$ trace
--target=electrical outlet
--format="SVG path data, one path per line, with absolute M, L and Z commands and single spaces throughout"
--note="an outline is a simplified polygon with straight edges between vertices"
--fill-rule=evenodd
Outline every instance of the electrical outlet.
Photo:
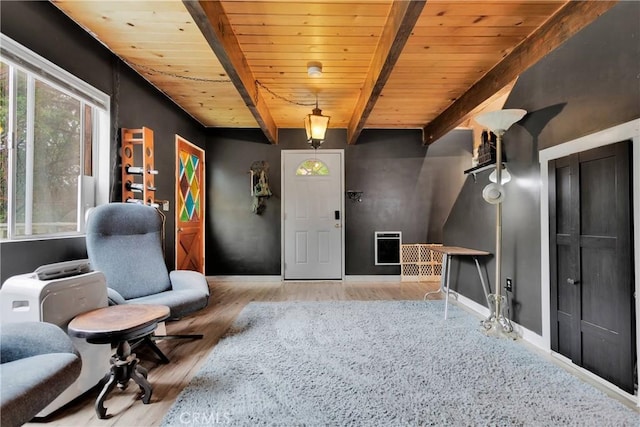
M 505 289 L 506 291 L 511 292 L 513 291 L 513 282 L 511 278 L 506 278 L 506 282 Z

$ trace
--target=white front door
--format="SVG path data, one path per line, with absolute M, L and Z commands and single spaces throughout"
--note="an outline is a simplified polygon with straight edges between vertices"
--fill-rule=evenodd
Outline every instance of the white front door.
M 326 279 L 342 279 L 343 263 L 343 150 L 323 151 L 300 150 L 290 151 L 283 150 L 282 154 L 283 158 L 283 216 L 284 278 L 309 280 Z

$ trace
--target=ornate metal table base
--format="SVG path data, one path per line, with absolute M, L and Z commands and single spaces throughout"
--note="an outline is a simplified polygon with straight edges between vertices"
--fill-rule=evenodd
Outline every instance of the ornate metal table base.
M 140 388 L 142 393 L 141 398 L 144 404 L 150 403 L 152 392 L 152 388 L 150 384 L 147 380 L 147 370 L 138 364 L 139 360 L 136 355 L 131 353 L 130 344 L 126 341 L 122 341 L 118 344 L 115 357 L 111 357 L 111 368 L 107 381 L 99 395 L 95 404 L 95 409 L 99 419 L 106 419 L 106 409 L 103 404 L 107 396 L 114 388 L 117 385 L 120 390 L 126 389 L 131 378 L 137 383 Z
M 126 389 L 131 378 L 140 388 L 142 402 L 149 405 L 152 393 L 151 385 L 147 380 L 147 370 L 139 365 L 139 359 L 131 351 L 130 341 L 138 342 L 150 339 L 159 322 L 169 317 L 170 311 L 167 306 L 159 305 L 146 305 L 124 304 L 105 307 L 87 312 L 77 316 L 68 324 L 68 331 L 70 335 L 86 339 L 88 343 L 101 344 L 117 344 L 116 353 L 110 360 L 111 365 L 109 373 L 103 379 L 104 384 L 95 404 L 95 409 L 99 419 L 107 418 L 104 402 L 116 385 L 122 390 Z

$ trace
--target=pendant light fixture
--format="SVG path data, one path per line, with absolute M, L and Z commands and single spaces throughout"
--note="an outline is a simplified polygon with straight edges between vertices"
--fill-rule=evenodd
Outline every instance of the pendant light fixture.
M 311 114 L 307 115 L 304 120 L 304 124 L 308 143 L 315 149 L 319 148 L 324 141 L 330 118 L 331 117 L 322 115 L 322 111 L 318 106 L 318 99 L 316 93 L 316 105 Z

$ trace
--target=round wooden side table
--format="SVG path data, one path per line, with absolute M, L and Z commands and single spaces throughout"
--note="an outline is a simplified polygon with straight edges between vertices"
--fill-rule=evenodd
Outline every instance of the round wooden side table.
M 153 333 L 158 323 L 169 317 L 170 311 L 166 305 L 123 304 L 96 309 L 76 316 L 68 325 L 68 333 L 72 336 L 86 339 L 87 343 L 100 344 L 117 344 L 116 353 L 111 359 L 111 366 L 108 379 L 98 397 L 95 404 L 95 409 L 99 419 L 107 418 L 103 402 L 116 385 L 122 390 L 126 388 L 130 379 L 137 383 L 143 393 L 141 397 L 144 404 L 149 404 L 153 388 L 147 380 L 147 370 L 140 365 L 135 353 L 131 353 L 129 341 L 147 337 Z

